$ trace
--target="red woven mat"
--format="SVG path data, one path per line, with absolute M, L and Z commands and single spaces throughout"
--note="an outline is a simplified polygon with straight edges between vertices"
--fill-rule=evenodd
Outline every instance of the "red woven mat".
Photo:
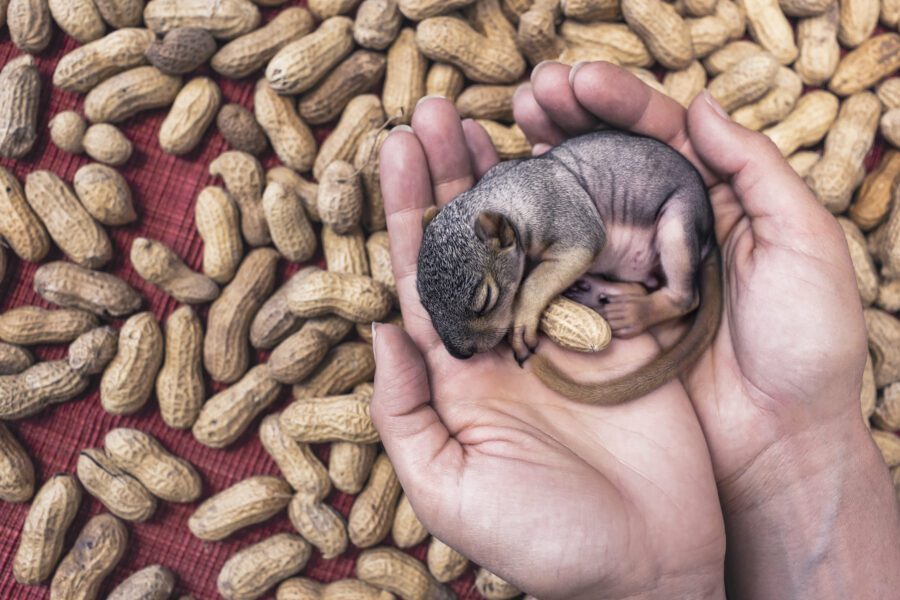
M 207 165 L 227 147 L 213 125 L 196 151 L 178 159 L 160 151 L 157 135 L 166 111 L 159 110 L 138 115 L 122 124 L 123 131 L 136 147 L 130 162 L 119 170 L 131 185 L 140 218 L 136 226 L 108 228 L 117 254 L 107 269 L 129 282 L 145 296 L 146 304 L 162 324 L 178 303 L 138 277 L 126 261 L 132 239 L 140 235 L 159 240 L 173 248 L 192 267 L 199 270 L 203 246 L 193 222 L 194 198 L 203 187 L 217 183 L 207 172 Z M 37 416 L 9 425 L 34 460 L 39 483 L 58 472 L 74 473 L 77 456 L 82 449 L 101 446 L 105 433 L 116 426 L 134 427 L 155 435 L 169 450 L 195 464 L 204 479 L 204 498 L 255 474 L 278 474 L 278 470 L 259 443 L 256 433 L 258 419 L 236 443 L 224 450 L 212 450 L 196 442 L 190 432 L 174 431 L 163 424 L 154 401 L 136 415 L 118 418 L 101 410 L 96 379 L 90 390 L 72 402 L 50 408 Z M 189 593 L 199 600 L 217 598 L 216 578 L 223 563 L 236 551 L 278 532 L 293 530 L 285 514 L 240 532 L 223 542 L 207 543 L 191 536 L 186 523 L 197 504 L 181 505 L 163 502 L 149 523 L 129 524 L 130 540 L 127 553 L 100 593 L 102 598 L 130 573 L 148 565 L 161 563 L 178 573 L 178 593 Z M 83 97 L 51 88 L 52 74 L 58 59 L 76 47 L 76 43 L 56 29 L 51 46 L 37 58 L 43 82 L 40 115 L 40 139 L 30 154 L 21 161 L 0 160 L 22 181 L 32 170 L 49 169 L 71 183 L 76 169 L 90 161 L 87 157 L 65 154 L 50 143 L 46 127 L 51 116 L 65 109 L 82 109 Z M 19 586 L 12 575 L 12 561 L 28 505 L 0 504 L 0 599 L 36 599 L 49 597 L 49 585 L 35 587 Z M 51 307 L 32 291 L 32 277 L 37 265 L 24 263 L 9 252 L 10 268 L 0 288 L 0 311 L 23 305 Z M 353 576 L 357 548 L 352 548 L 341 557 L 326 562 L 315 552 L 303 574 L 323 582 Z M 236 102 L 251 108 L 255 77 L 236 82 L 215 76 L 226 102 Z M 87 495 L 67 538 L 67 549 L 89 517 L 104 510 L 100 503 Z M 463 600 L 481 598 L 473 586 L 473 570 L 451 586 Z M 19 54 L 4 27 L 0 34 L 0 66 Z M 354 498 L 334 491 L 328 499 L 346 518 Z M 38 348 L 36 354 L 44 360 L 65 355 L 65 347 Z M 263 162 L 267 168 L 278 163 L 270 151 Z M 272 410 L 279 410 L 290 400 L 288 392 Z M 426 544 L 411 553 L 424 560 Z M 295 270 L 297 266 L 282 264 L 282 276 Z M 327 446 L 316 449 L 323 460 L 327 458 Z M 46 260 L 63 258 L 57 249 Z M 264 18 L 271 18 L 277 9 L 264 11 Z

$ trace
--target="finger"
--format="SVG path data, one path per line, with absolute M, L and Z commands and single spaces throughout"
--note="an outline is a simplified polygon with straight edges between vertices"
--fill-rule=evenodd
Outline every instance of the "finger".
M 583 108 L 576 97 L 573 89 L 569 82 L 571 67 L 558 62 L 544 62 L 532 73 L 532 92 L 536 101 L 555 125 L 570 135 L 575 135 L 587 132 L 596 128 L 598 118 Z
M 463 131 L 470 155 L 471 162 L 475 179 L 479 179 L 491 168 L 499 162 L 499 158 L 491 140 L 487 133 L 482 126 L 472 119 L 467 119 L 462 122 Z
M 437 205 L 442 206 L 448 203 L 454 198 L 474 185 L 475 179 L 463 129 L 458 113 L 454 105 L 444 98 L 436 97 L 425 97 L 418 103 L 412 118 L 412 126 L 424 150 L 432 182 L 434 198 Z
M 530 84 L 523 84 L 516 91 L 513 98 L 513 107 L 514 117 L 531 144 L 555 146 L 563 142 L 568 137 L 561 129 L 555 125 L 540 105 L 536 101 Z
M 606 62 L 593 62 L 577 65 L 571 77 L 571 85 L 578 101 L 585 109 L 610 125 L 659 140 L 673 147 L 690 160 L 703 176 L 707 185 L 713 185 L 715 177 L 698 158 L 687 133 L 685 110 L 678 102 L 651 88 L 626 70 Z
M 778 234 L 786 232 L 797 234 L 812 227 L 819 220 L 829 220 L 830 216 L 810 191 L 808 187 L 784 159 L 774 144 L 763 134 L 749 130 L 730 120 L 708 93 L 704 92 L 693 101 L 690 107 L 687 121 L 691 139 L 698 155 L 718 176 L 730 183 L 744 211 L 754 222 L 753 226 L 756 233 L 761 224 L 766 228 L 762 231 Z
M 408 335 L 398 326 L 382 324 L 373 327 L 373 347 L 376 364 L 374 391 L 370 411 L 372 419 L 404 489 L 416 506 L 438 508 L 438 502 L 423 500 L 423 496 L 453 496 L 439 489 L 440 484 L 456 479 L 455 474 L 461 467 L 462 450 L 458 442 L 451 436 L 430 403 L 431 395 L 425 363 L 422 356 Z
M 426 350 L 435 344 L 438 339 L 427 313 L 421 305 L 416 288 L 416 272 L 418 255 L 423 233 L 423 216 L 426 209 L 433 205 L 432 189 L 425 153 L 416 136 L 408 129 L 397 128 L 386 138 L 380 153 L 380 176 L 390 243 L 391 260 L 405 326 L 419 347 Z

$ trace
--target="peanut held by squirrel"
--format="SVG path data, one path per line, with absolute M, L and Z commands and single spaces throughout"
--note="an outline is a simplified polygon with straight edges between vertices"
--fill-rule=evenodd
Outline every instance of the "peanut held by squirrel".
M 449 353 L 460 360 L 491 349 L 507 335 L 519 363 L 531 356 L 538 340 L 538 323 L 547 305 L 562 292 L 604 315 L 616 337 L 632 337 L 659 323 L 683 316 L 698 308 L 690 329 L 672 346 L 633 373 L 608 382 L 593 384 L 575 383 L 541 355 L 532 355 L 533 370 L 546 385 L 571 399 L 588 404 L 614 405 L 643 396 L 677 375 L 707 347 L 717 331 L 722 311 L 721 259 L 714 233 L 714 218 L 705 186 L 698 171 L 674 149 L 654 139 L 607 129 L 573 138 L 539 157 L 504 162 L 489 170 L 477 185 L 441 209 L 428 212 L 418 262 L 417 288 L 422 302 Z

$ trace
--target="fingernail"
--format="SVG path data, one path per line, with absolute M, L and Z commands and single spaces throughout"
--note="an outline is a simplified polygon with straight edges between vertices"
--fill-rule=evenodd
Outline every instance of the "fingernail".
M 514 99 L 521 94 L 531 90 L 531 82 L 526 82 L 519 85 L 516 89 L 513 96 Z
M 532 148 L 532 156 L 538 156 L 543 154 L 552 149 L 551 145 L 544 143 L 537 143 Z
M 721 117 L 726 120 L 731 120 L 730 116 L 708 91 L 704 89 L 703 94 L 704 99 L 711 108 Z
M 375 321 L 372 321 L 371 326 L 372 340 L 372 344 L 374 348 L 377 334 L 377 326 L 380 324 Z
M 403 124 L 399 125 L 393 127 L 390 131 L 391 134 L 398 132 L 402 132 L 415 133 L 411 126 Z
M 532 81 L 536 77 L 539 71 L 547 65 L 557 63 L 557 61 L 549 60 L 545 60 L 537 64 L 533 69 L 531 75 Z
M 568 80 L 571 86 L 575 85 L 574 84 L 574 79 L 578 70 L 582 68 L 588 61 L 578 61 L 572 65 L 568 76 Z
M 428 100 L 433 99 L 443 98 L 443 96 L 437 95 L 425 95 L 418 100 L 415 108 L 417 108 L 424 102 Z

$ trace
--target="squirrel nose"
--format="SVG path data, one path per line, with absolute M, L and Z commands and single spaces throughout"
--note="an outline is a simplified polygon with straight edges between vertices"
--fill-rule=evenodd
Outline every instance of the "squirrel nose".
M 446 346 L 448 351 L 453 357 L 457 359 L 464 360 L 472 357 L 474 353 L 473 351 L 464 352 L 457 348 L 449 345 Z

